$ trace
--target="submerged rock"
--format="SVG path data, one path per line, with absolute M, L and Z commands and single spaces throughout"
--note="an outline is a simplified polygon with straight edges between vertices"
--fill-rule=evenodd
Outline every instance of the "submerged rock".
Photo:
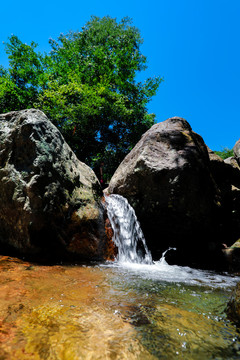
M 126 197 L 135 210 L 142 227 L 148 246 L 152 252 L 155 259 L 160 258 L 162 251 L 170 246 L 176 247 L 178 251 L 173 253 L 173 262 L 184 263 L 194 265 L 211 264 L 213 255 L 221 257 L 221 222 L 223 217 L 222 206 L 223 199 L 221 190 L 211 172 L 210 161 L 207 148 L 201 136 L 193 132 L 188 122 L 181 118 L 175 117 L 154 125 L 144 134 L 141 139 L 119 166 L 109 184 L 108 192 L 120 194 Z M 216 256 L 213 264 L 216 265 Z
M 239 326 L 240 324 L 240 284 L 239 282 L 233 291 L 230 299 L 227 306 L 227 310 L 228 318 Z
M 47 254 L 51 257 L 58 256 L 65 258 L 74 254 L 77 258 L 90 259 L 102 258 L 105 239 L 103 209 L 100 200 L 101 192 L 99 183 L 93 171 L 85 164 L 79 161 L 58 130 L 40 110 L 30 109 L 0 115 L 0 249 L 14 249 L 23 254 Z

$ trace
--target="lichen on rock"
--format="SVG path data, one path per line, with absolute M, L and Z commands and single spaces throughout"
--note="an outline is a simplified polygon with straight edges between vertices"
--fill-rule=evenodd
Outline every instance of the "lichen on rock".
M 40 110 L 30 109 L 0 115 L 0 243 L 2 248 L 12 248 L 23 254 L 36 254 L 40 253 L 58 255 L 63 258 L 74 254 L 79 258 L 83 257 L 89 259 L 102 258 L 105 239 L 103 209 L 100 199 L 102 194 L 99 183 L 92 169 L 78 160 L 74 153 L 67 144 L 59 131 Z M 84 232 L 84 251 L 71 245 L 74 238 L 79 237 Z

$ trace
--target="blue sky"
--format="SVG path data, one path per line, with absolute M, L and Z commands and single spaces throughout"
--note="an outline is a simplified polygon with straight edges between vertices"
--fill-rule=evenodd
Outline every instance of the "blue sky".
M 148 57 L 148 69 L 139 75 L 139 80 L 159 75 L 164 77 L 164 81 L 160 86 L 158 92 L 149 105 L 148 109 L 157 115 L 157 123 L 173 116 L 180 116 L 188 120 L 194 131 L 200 134 L 211 149 L 220 150 L 224 147 L 232 148 L 240 136 L 240 28 L 240 0 L 150 0 L 146 1 L 124 0 L 119 1 L 101 0 L 82 1 L 78 0 L 59 1 L 51 0 L 43 0 L 35 2 L 27 0 L 13 1 L 1 3 L 0 44 L 0 63 L 6 67 L 8 63 L 3 44 L 11 34 L 17 35 L 23 42 L 30 43 L 32 40 L 39 44 L 38 50 L 44 52 L 50 50 L 48 43 L 49 38 L 57 38 L 60 33 L 66 33 L 71 30 L 78 31 L 94 15 L 101 17 L 108 15 L 119 20 L 126 16 L 133 18 L 133 25 L 138 27 L 144 40 L 142 47 L 142 53 Z

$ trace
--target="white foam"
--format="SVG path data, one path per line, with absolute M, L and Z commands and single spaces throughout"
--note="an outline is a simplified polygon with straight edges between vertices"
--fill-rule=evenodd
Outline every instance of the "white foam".
M 165 257 L 166 252 L 172 250 L 177 250 L 174 248 L 170 248 L 165 251 L 159 261 L 153 261 L 151 254 L 147 247 L 144 236 L 141 229 L 134 210 L 125 198 L 119 195 L 114 194 L 106 197 L 108 216 L 114 232 L 113 240 L 118 248 L 118 253 L 116 261 L 103 266 L 116 267 L 123 270 L 146 279 L 170 282 L 183 283 L 191 285 L 199 285 L 222 288 L 232 287 L 240 281 L 240 277 L 233 277 L 212 272 L 174 265 L 170 265 L 166 262 Z M 139 253 L 137 248 L 140 243 L 143 252 Z

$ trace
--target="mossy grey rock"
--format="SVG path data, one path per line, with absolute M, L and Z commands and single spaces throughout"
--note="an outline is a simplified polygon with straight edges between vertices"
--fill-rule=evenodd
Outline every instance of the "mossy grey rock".
M 203 264 L 212 262 L 212 256 L 218 252 L 221 258 L 220 240 L 221 230 L 220 221 L 222 209 L 222 197 L 221 192 L 211 172 L 208 150 L 201 136 L 193 132 L 189 124 L 185 119 L 175 117 L 154 125 L 145 133 L 137 144 L 119 166 L 109 184 L 108 192 L 121 194 L 126 197 L 135 210 L 142 227 L 148 245 L 152 252 L 155 259 L 160 257 L 162 252 L 170 246 L 178 248 L 176 252 L 172 252 L 173 262 L 189 264 Z
M 102 257 L 105 237 L 103 215 L 103 210 L 100 200 L 101 192 L 99 183 L 93 171 L 85 164 L 79 161 L 58 130 L 40 110 L 30 109 L 0 115 L 0 247 L 12 248 L 24 254 L 47 254 L 58 255 L 64 258 L 71 254 L 75 254 L 79 258 L 93 259 Z

